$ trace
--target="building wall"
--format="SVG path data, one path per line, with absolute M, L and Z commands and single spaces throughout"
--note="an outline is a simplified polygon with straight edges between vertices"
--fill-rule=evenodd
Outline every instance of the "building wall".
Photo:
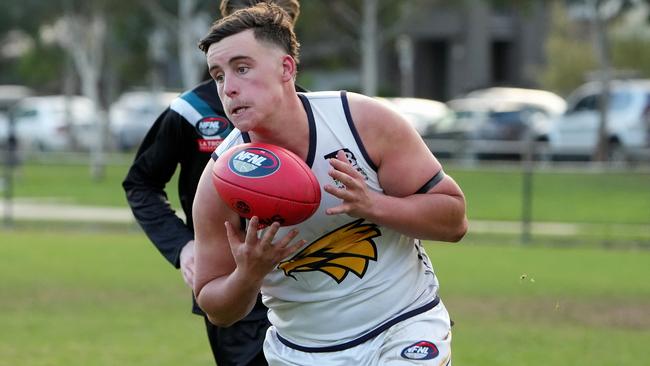
M 544 63 L 544 46 L 549 16 L 548 4 L 541 0 L 534 2 L 526 9 L 493 9 L 483 0 L 471 0 L 466 5 L 446 8 L 434 7 L 418 9 L 417 16 L 409 17 L 409 23 L 402 26 L 402 39 L 409 38 L 413 55 L 404 55 L 404 46 L 388 50 L 393 61 L 381 66 L 400 70 L 390 81 L 391 85 L 385 89 L 398 90 L 401 95 L 428 98 L 445 101 L 471 90 L 492 85 L 503 85 L 536 87 L 535 71 Z M 404 59 L 413 63 L 409 66 L 404 66 Z

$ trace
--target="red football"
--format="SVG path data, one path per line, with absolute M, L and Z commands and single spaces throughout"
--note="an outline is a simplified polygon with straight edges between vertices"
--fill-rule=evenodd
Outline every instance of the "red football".
M 308 219 L 319 207 L 321 195 L 319 182 L 305 162 L 292 152 L 282 147 L 264 143 L 245 143 L 231 148 L 222 154 L 215 162 L 212 173 L 212 181 L 221 198 L 242 217 L 248 218 L 258 216 L 262 225 L 269 225 L 275 221 L 279 222 L 282 226 L 294 225 Z

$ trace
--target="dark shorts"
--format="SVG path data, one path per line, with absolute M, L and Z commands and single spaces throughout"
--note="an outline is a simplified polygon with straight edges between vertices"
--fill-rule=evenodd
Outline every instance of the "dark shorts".
M 195 304 L 193 312 L 203 316 L 209 341 L 214 358 L 218 366 L 268 366 L 263 354 L 263 345 L 266 332 L 270 324 L 267 318 L 267 308 L 261 303 L 261 297 L 258 297 L 258 301 L 249 315 L 245 318 L 229 327 L 218 327 L 209 322 L 207 318 Z
M 210 323 L 206 316 L 205 320 L 206 328 L 211 347 L 216 363 L 220 366 L 264 366 L 268 365 L 264 357 L 262 349 L 265 335 L 270 324 L 267 319 L 245 321 L 241 321 L 236 323 L 230 327 L 224 328 L 218 327 Z

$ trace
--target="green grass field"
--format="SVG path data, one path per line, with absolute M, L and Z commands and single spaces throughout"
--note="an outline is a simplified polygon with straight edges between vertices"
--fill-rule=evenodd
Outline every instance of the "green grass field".
M 210 365 L 211 358 L 201 318 L 190 314 L 190 290 L 185 287 L 177 271 L 167 264 L 142 234 L 99 233 L 14 231 L 0 233 L 0 279 L 0 325 L 0 366 L 91 365 Z
M 61 230 L 41 231 L 17 229 L 0 231 L 0 294 L 0 365 L 133 366 L 211 365 L 211 358 L 200 318 L 190 314 L 189 290 L 185 287 L 177 271 L 171 268 L 139 232 L 84 232 Z M 646 363 L 650 331 L 650 251 L 609 250 L 582 248 L 532 247 L 467 244 L 429 244 L 427 248 L 441 281 L 441 294 L 454 320 L 454 364 L 491 366 L 567 364 L 572 365 L 641 365 Z
M 537 221 L 594 223 L 606 225 L 615 224 L 650 224 L 650 173 L 557 173 L 545 171 L 535 173 L 533 180 L 533 219 Z M 109 165 L 106 171 L 106 179 L 100 182 L 92 182 L 88 166 L 50 163 L 46 164 L 25 164 L 15 175 L 15 194 L 17 198 L 89 205 L 126 206 L 121 184 L 129 165 Z M 445 170 L 458 181 L 465 193 L 468 203 L 468 214 L 471 219 L 492 220 L 520 220 L 522 208 L 522 173 L 516 170 L 494 169 L 459 169 L 452 166 Z M 175 180 L 167 191 L 171 202 L 178 202 Z
M 650 341 L 650 251 L 642 249 L 650 247 L 650 173 L 535 172 L 533 183 L 533 219 L 537 222 L 579 223 L 577 239 L 549 232 L 537 237 L 529 246 L 521 246 L 518 234 L 470 232 L 461 244 L 428 243 L 427 249 L 441 281 L 441 294 L 454 320 L 454 365 L 492 366 L 565 364 L 572 365 L 642 365 L 647 363 L 647 345 Z M 71 223 L 17 222 L 13 229 L 0 229 L 0 366 L 91 365 L 212 365 L 212 360 L 200 317 L 190 314 L 190 290 L 185 287 L 178 272 L 169 265 L 134 225 L 99 225 Z M 87 165 L 47 163 L 23 165 L 15 174 L 15 199 L 40 202 L 127 207 L 120 183 L 129 165 L 109 165 L 104 182 L 92 182 Z M 467 197 L 469 220 L 520 220 L 521 212 L 522 172 L 510 169 L 464 169 L 452 167 L 446 169 L 461 185 Z M 168 190 L 172 204 L 178 207 L 174 181 Z M 584 241 L 595 245 L 573 245 Z
M 570 237 L 547 230 L 533 238 L 535 242 L 569 244 L 589 242 L 601 245 L 650 247 L 650 173 L 646 172 L 566 172 L 538 171 L 533 176 L 532 222 L 569 223 L 576 225 L 576 233 Z M 40 202 L 119 207 L 127 207 L 121 183 L 127 171 L 130 157 L 122 157 L 122 164 L 114 164 L 107 167 L 105 180 L 94 183 L 90 177 L 88 166 L 79 164 L 62 164 L 52 161 L 47 164 L 30 163 L 21 167 L 15 175 L 15 199 Z M 523 173 L 515 169 L 495 168 L 478 168 L 468 169 L 451 166 L 445 170 L 461 184 L 467 199 L 467 209 L 470 222 L 478 220 L 505 221 L 520 221 L 522 216 Z M 179 208 L 175 176 L 167 189 L 172 206 Z M 481 237 L 473 237 L 477 240 L 485 239 L 489 242 L 518 241 L 520 237 L 494 238 L 481 231 Z

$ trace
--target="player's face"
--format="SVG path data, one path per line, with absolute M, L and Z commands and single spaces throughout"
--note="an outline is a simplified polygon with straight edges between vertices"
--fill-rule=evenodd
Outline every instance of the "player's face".
M 269 118 L 278 105 L 281 96 L 283 67 L 282 62 L 285 55 L 280 48 L 267 43 L 256 41 L 252 30 L 247 30 L 228 37 L 210 46 L 207 53 L 207 60 L 210 73 L 217 85 L 218 93 L 224 107 L 226 114 L 236 127 L 243 131 L 249 131 L 259 125 L 263 121 Z

